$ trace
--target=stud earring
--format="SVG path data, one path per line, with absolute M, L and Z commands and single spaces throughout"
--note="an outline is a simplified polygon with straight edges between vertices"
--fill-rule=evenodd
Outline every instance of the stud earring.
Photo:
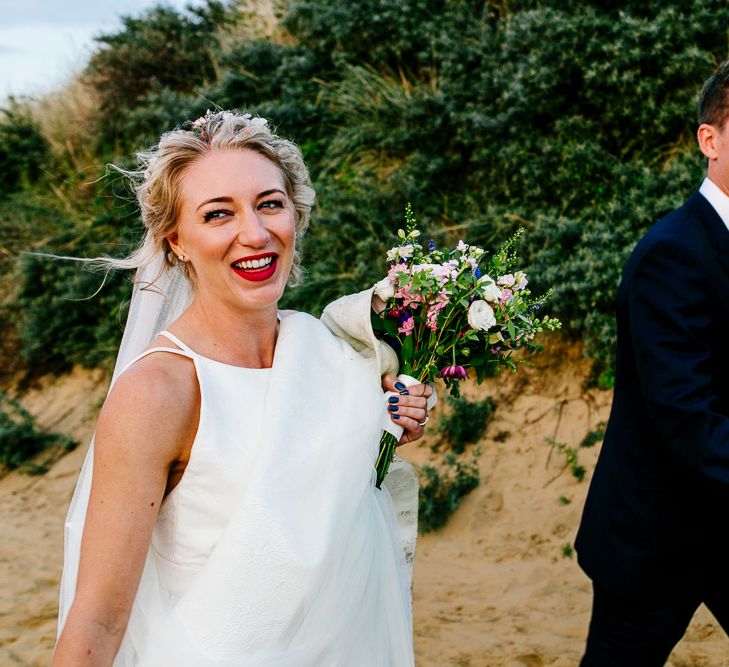
M 182 254 L 180 254 L 176 257 L 178 257 L 179 261 L 184 262 L 185 260 L 184 255 Z

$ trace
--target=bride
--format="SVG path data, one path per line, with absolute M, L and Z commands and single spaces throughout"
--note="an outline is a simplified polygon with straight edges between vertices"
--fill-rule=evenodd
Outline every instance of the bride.
M 406 387 L 394 374 L 393 351 L 375 339 L 369 326 L 372 290 L 331 303 L 320 321 L 304 313 L 281 313 L 276 306 L 287 283 L 299 278 L 298 248 L 315 197 L 299 149 L 270 132 L 265 120 L 221 110 L 163 135 L 157 147 L 139 155 L 143 169 L 134 173 L 146 235 L 140 247 L 126 260 L 103 260 L 107 266 L 138 269 L 130 313 L 110 389 L 68 513 L 58 632 L 52 667 L 88 665 L 123 667 L 345 666 L 401 667 L 413 664 L 410 588 L 410 569 L 415 538 L 417 482 L 408 464 L 397 462 L 380 490 L 372 482 L 381 428 L 399 425 L 403 443 L 421 437 L 431 388 L 418 384 Z M 394 392 L 386 404 L 381 387 Z

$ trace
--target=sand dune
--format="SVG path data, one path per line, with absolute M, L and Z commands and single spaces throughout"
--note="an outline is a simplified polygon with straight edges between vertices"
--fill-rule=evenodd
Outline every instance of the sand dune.
M 547 443 L 548 437 L 576 448 L 587 433 L 608 417 L 610 393 L 581 389 L 588 369 L 575 346 L 540 358 L 536 369 L 497 379 L 480 388 L 469 387 L 470 398 L 490 394 L 497 403 L 496 415 L 480 444 L 481 485 L 469 495 L 444 529 L 421 537 L 416 558 L 414 591 L 416 660 L 418 667 L 528 667 L 577 665 L 582 650 L 590 609 L 590 584 L 568 553 L 573 542 L 589 478 L 600 446 L 578 450 L 580 462 L 587 470 L 586 480 L 579 483 L 565 466 L 565 457 Z M 62 559 L 63 521 L 97 410 L 106 390 L 106 380 L 100 373 L 77 370 L 21 397 L 24 405 L 35 414 L 44 427 L 68 432 L 83 445 L 62 458 L 42 477 L 30 477 L 13 472 L 0 479 L 0 517 L 4 534 L 0 544 L 0 667 L 49 665 L 55 634 L 58 585 Z M 729 667 L 729 640 L 703 607 L 696 615 L 687 634 L 671 656 L 672 667 Z M 436 438 L 431 434 L 422 443 L 410 446 L 401 453 L 420 464 L 434 457 L 429 446 Z

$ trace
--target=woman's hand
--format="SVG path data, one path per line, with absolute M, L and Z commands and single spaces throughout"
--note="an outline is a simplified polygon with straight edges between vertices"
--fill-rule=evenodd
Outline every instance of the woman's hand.
M 433 393 L 433 389 L 429 385 L 418 384 L 407 387 L 399 381 L 397 377 L 390 375 L 385 375 L 382 379 L 382 386 L 384 390 L 394 392 L 396 396 L 390 397 L 388 406 L 393 422 L 403 427 L 404 431 L 399 441 L 398 446 L 420 439 L 424 433 L 424 427 L 428 417 L 426 406 L 427 400 Z

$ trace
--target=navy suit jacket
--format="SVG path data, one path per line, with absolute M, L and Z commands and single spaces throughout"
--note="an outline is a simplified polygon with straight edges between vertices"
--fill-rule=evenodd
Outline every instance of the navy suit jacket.
M 618 594 L 635 593 L 672 594 L 678 589 L 694 589 L 710 580 L 725 587 L 729 578 L 729 426 L 729 231 L 708 201 L 697 191 L 678 209 L 654 225 L 639 242 L 626 265 L 617 297 L 617 350 L 614 398 L 605 437 L 586 502 L 576 544 L 579 565 L 595 583 Z

